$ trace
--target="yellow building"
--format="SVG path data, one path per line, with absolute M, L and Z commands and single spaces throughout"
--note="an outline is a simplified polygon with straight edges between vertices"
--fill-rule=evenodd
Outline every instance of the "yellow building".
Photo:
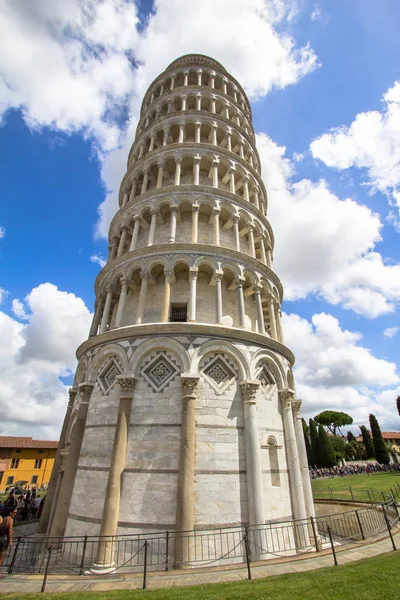
M 40 488 L 49 482 L 59 441 L 35 440 L 30 437 L 22 437 L 0 436 L 0 492 L 4 492 L 8 488 L 18 483 L 23 487 L 36 487 Z

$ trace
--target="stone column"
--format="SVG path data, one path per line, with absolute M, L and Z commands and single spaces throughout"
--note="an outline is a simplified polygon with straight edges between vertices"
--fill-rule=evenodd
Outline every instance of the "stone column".
M 235 242 L 235 250 L 239 252 L 240 252 L 240 243 L 239 224 L 239 216 L 234 214 L 233 219 L 234 238 Z
M 195 143 L 200 143 L 201 141 L 201 123 L 200 121 L 196 121 L 195 126 Z
M 142 144 L 139 149 L 138 158 L 139 159 L 143 157 L 144 152 L 144 148 L 143 144 Z
M 189 319 L 190 322 L 196 322 L 196 288 L 198 272 L 198 268 L 190 267 L 189 271 L 190 287 L 190 296 Z
M 231 167 L 229 168 L 230 182 L 230 192 L 234 194 L 236 193 L 235 180 L 235 171 L 236 171 L 235 167 Z
M 175 83 L 175 76 L 172 76 L 171 79 L 170 90 L 172 91 L 174 89 Z
M 127 232 L 127 228 L 124 226 L 123 225 L 122 230 L 119 245 L 118 247 L 117 258 L 121 256 L 123 254 L 124 250 Z
M 172 206 L 171 209 L 171 215 L 170 230 L 169 243 L 175 243 L 176 234 L 177 214 L 178 207 L 176 206 Z
M 154 242 L 155 237 L 156 227 L 157 217 L 159 213 L 156 209 L 152 209 L 150 212 L 151 216 L 151 222 L 149 232 L 148 241 L 147 246 L 152 246 Z
M 181 110 L 183 111 L 186 111 L 187 109 L 187 96 L 185 95 L 184 95 L 181 96 L 182 102 Z
M 263 237 L 261 237 L 260 242 L 261 260 L 263 263 L 263 264 L 267 265 L 267 259 L 265 249 L 265 238 Z
M 96 568 L 105 569 L 113 567 L 114 538 L 117 534 L 122 484 L 125 466 L 131 408 L 133 395 L 137 380 L 133 376 L 119 375 L 117 378 L 120 388 L 120 397 L 119 408 L 109 472 L 107 486 L 105 494 L 102 521 L 99 535 L 101 539 L 98 549 L 97 563 Z
M 148 283 L 149 277 L 149 273 L 145 271 L 142 271 L 140 277 L 141 275 L 141 284 L 137 309 L 136 324 L 142 323 L 147 292 Z
M 286 456 L 289 478 L 291 500 L 293 516 L 295 520 L 302 520 L 307 518 L 303 490 L 302 478 L 300 470 L 300 466 L 295 433 L 292 409 L 292 402 L 294 395 L 291 390 L 286 389 L 279 392 L 281 405 L 284 431 Z M 295 530 L 297 547 L 304 547 L 307 543 L 308 531 L 299 525 Z
M 268 299 L 268 309 L 269 313 L 270 329 L 270 335 L 273 339 L 277 340 L 277 332 L 275 319 L 274 300 L 271 294 Z
M 152 134 L 150 138 L 149 150 L 148 151 L 149 153 L 153 151 L 154 149 L 155 138 L 155 134 Z
M 267 266 L 270 268 L 272 268 L 272 252 L 270 247 L 268 247 L 267 250 Z
M 197 85 L 200 86 L 202 85 L 202 69 L 198 69 L 197 72 Z
M 255 291 L 256 308 L 257 312 L 258 332 L 264 334 L 265 334 L 265 327 L 263 309 L 262 305 L 261 292 L 262 287 L 256 287 Z
M 201 93 L 197 93 L 196 96 L 196 111 L 201 111 L 201 107 L 202 95 Z
M 259 206 L 258 187 L 256 186 L 254 186 L 252 190 L 253 192 L 254 203 L 255 207 L 259 210 L 260 207 Z
M 126 277 L 121 277 L 120 281 L 121 283 L 121 291 L 119 299 L 118 304 L 117 312 L 115 322 L 115 329 L 121 326 L 122 319 L 124 314 L 127 296 L 128 289 L 128 285 Z
M 240 382 L 243 402 L 244 418 L 244 427 L 246 458 L 246 471 L 248 498 L 248 503 L 249 525 L 256 525 L 265 523 L 263 495 L 263 487 L 260 448 L 260 443 L 257 418 L 256 395 L 261 382 L 248 380 Z
M 249 195 L 249 176 L 247 175 L 246 174 L 243 180 L 244 181 L 243 186 L 243 196 L 245 200 L 245 201 L 250 202 Z
M 100 328 L 100 333 L 104 333 L 106 330 L 108 325 L 110 313 L 113 291 L 111 287 L 107 287 L 107 292 L 105 304 L 102 317 Z
M 192 210 L 192 243 L 197 243 L 198 241 L 198 226 L 199 208 L 201 208 L 197 205 L 193 205 Z
M 224 77 L 223 80 L 223 92 L 226 96 L 227 94 L 227 85 L 228 81 L 226 77 Z
M 244 145 L 242 140 L 240 140 L 239 145 L 239 154 L 240 158 L 244 159 Z
M 218 173 L 219 161 L 218 159 L 214 159 L 212 164 L 213 178 L 213 186 L 214 188 L 218 188 Z
M 213 123 L 212 126 L 212 131 L 211 129 L 212 137 L 212 144 L 216 146 L 218 145 L 217 142 L 217 133 L 218 125 L 215 123 Z
M 199 376 L 190 374 L 181 374 L 182 390 L 182 411 L 181 434 L 177 498 L 176 527 L 176 532 L 192 531 L 194 527 L 194 484 L 195 462 L 196 430 L 195 404 L 197 387 L 199 380 Z M 176 540 L 175 555 L 175 560 L 178 567 L 182 567 L 191 560 L 191 542 L 194 538 L 188 538 L 177 536 Z
M 248 229 L 249 247 L 250 251 L 250 255 L 255 258 L 256 256 L 255 246 L 254 237 L 254 226 L 253 224 L 249 224 Z
M 225 118 L 229 120 L 230 117 L 229 112 L 229 103 L 225 103 L 224 111 L 225 115 L 224 113 Z
M 194 179 L 194 185 L 199 185 L 200 173 L 200 165 L 201 157 L 199 156 L 195 156 L 194 159 L 193 173 Z
M 85 381 L 79 385 L 79 392 L 81 397 L 78 410 L 66 459 L 65 469 L 63 474 L 53 519 L 50 527 L 49 534 L 52 537 L 62 537 L 65 533 L 65 529 L 68 517 L 69 508 L 73 490 L 85 427 L 90 398 L 94 385 Z
M 175 175 L 174 184 L 175 186 L 179 186 L 180 185 L 181 171 L 182 160 L 181 158 L 177 158 L 176 160 L 176 164 Z
M 282 343 L 284 342 L 281 321 L 281 311 L 279 306 L 277 306 L 275 315 L 276 317 L 277 339 L 278 341 Z
M 134 226 L 131 240 L 130 244 L 129 251 L 132 251 L 136 249 L 137 242 L 140 229 L 140 220 L 139 218 L 136 214 L 133 218 L 134 222 Z
M 107 263 L 108 264 L 114 259 L 116 254 L 117 248 L 118 238 L 114 236 L 112 239 L 111 247 L 110 247 L 108 260 Z
M 220 209 L 216 208 L 214 208 L 213 212 L 214 232 L 214 245 L 220 246 L 220 236 L 219 219 Z
M 163 137 L 163 141 L 162 146 L 166 146 L 168 141 L 169 134 L 169 130 L 168 129 L 164 129 Z
M 216 271 L 215 277 L 216 285 L 216 324 L 222 324 L 223 315 L 222 296 L 222 279 L 224 274 L 223 271 Z
M 227 150 L 230 152 L 232 152 L 232 130 L 229 126 L 227 129 Z
M 131 185 L 129 201 L 130 202 L 134 200 L 136 194 L 136 190 L 137 184 L 136 179 L 133 179 L 132 181 L 132 185 Z
M 157 176 L 156 189 L 162 188 L 163 178 L 164 162 L 159 162 L 158 165 L 158 172 Z
M 209 84 L 212 89 L 216 88 L 215 87 L 215 82 L 216 72 L 212 71 L 210 73 L 210 77 Z
M 183 143 L 184 141 L 184 123 L 180 123 L 179 126 L 179 132 L 178 139 L 178 143 Z
M 148 180 L 149 174 L 148 176 L 148 171 L 147 169 L 144 173 L 142 185 L 141 192 L 141 194 L 144 194 L 146 192 L 148 184 Z
M 216 97 L 213 95 L 211 98 L 211 112 L 215 114 L 216 112 Z
M 62 476 L 60 471 L 62 460 L 62 452 L 65 448 L 67 432 L 69 428 L 71 415 L 78 389 L 76 388 L 70 388 L 68 392 L 69 394 L 69 400 L 58 445 L 57 451 L 52 470 L 46 496 L 46 501 L 41 515 L 38 533 L 44 535 L 47 533 L 48 529 L 51 525 L 50 516 L 57 504 L 57 491 L 59 491 L 59 482 Z
M 315 517 L 315 511 L 308 464 L 301 414 L 301 400 L 292 400 L 292 408 L 296 440 L 300 466 L 301 475 L 305 504 L 307 518 Z
M 124 207 L 128 200 L 129 196 L 128 192 L 126 190 L 123 195 L 122 206 L 123 207 Z
M 104 298 L 100 297 L 99 298 L 95 303 L 95 312 L 90 330 L 89 337 L 93 337 L 93 336 L 97 335 L 100 321 L 101 314 L 103 306 L 103 299 Z
M 170 300 L 170 286 L 174 279 L 174 272 L 170 270 L 164 270 L 165 277 L 164 292 L 163 305 L 161 321 L 164 322 L 168 322 L 169 318 Z
M 237 293 L 237 297 L 239 313 L 239 327 L 245 328 L 245 311 L 244 298 L 243 289 L 244 279 L 240 278 L 236 280 L 237 289 L 236 287 Z
M 184 71 L 184 87 L 187 87 L 188 85 L 188 83 L 189 71 Z

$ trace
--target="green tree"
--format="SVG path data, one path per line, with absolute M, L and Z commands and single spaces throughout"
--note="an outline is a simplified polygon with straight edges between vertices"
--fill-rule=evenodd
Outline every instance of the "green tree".
M 338 436 L 328 436 L 329 439 L 333 448 L 335 454 L 336 464 L 341 460 L 345 459 L 346 450 L 346 446 L 348 445 L 345 440 L 345 438 Z
M 374 447 L 370 433 L 364 425 L 363 424 L 360 428 L 364 446 L 365 448 L 366 459 L 368 459 L 375 458 Z
M 304 419 L 305 418 L 302 418 L 302 422 L 304 438 L 308 464 L 310 466 L 312 466 L 312 453 L 310 441 L 309 436 L 309 428 L 306 423 Z
M 400 414 L 400 396 L 398 396 L 396 400 L 396 404 L 399 416 Z
M 341 435 L 340 427 L 353 424 L 353 420 L 351 416 L 345 413 L 335 411 L 327 410 L 320 413 L 313 418 L 318 424 L 326 426 L 333 435 L 336 435 L 338 431 Z
M 311 448 L 312 462 L 313 466 L 320 466 L 319 455 L 319 444 L 317 427 L 315 422 L 312 418 L 309 421 L 309 430 L 310 434 Z
M 346 444 L 345 452 L 345 456 L 346 460 L 353 460 L 357 461 L 362 460 L 365 456 L 365 449 L 363 444 L 354 440 Z
M 347 434 L 347 439 L 349 443 L 355 441 L 356 441 L 356 439 L 354 435 L 351 431 L 348 431 Z
M 335 466 L 336 462 L 335 452 L 332 445 L 331 441 L 327 433 L 322 425 L 320 423 L 318 430 L 319 459 L 321 467 L 331 467 Z
M 370 414 L 369 417 L 373 441 L 374 450 L 376 459 L 379 464 L 390 464 L 390 456 L 387 448 L 384 441 L 378 422 L 376 418 L 373 414 Z

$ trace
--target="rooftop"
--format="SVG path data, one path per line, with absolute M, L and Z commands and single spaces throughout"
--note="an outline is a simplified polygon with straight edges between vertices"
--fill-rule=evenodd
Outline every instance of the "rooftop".
M 31 437 L 5 436 L 0 436 L 0 448 L 58 448 L 58 441 L 42 440 L 35 440 Z

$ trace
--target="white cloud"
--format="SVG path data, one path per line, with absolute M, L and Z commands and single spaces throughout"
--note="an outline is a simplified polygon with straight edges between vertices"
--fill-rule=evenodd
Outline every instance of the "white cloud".
M 386 194 L 390 203 L 400 210 L 400 81 L 397 81 L 383 96 L 383 109 L 357 114 L 351 125 L 334 128 L 313 141 L 310 146 L 313 157 L 322 160 L 327 166 L 342 170 L 354 167 L 366 169 L 367 175 L 367 182 L 373 191 L 377 190 Z
M 0 303 L 1 305 L 8 296 L 8 291 L 3 288 L 0 287 Z
M 0 226 L 0 239 L 4 237 L 6 232 L 5 228 L 2 226 Z
M 25 320 L 29 319 L 29 315 L 25 312 L 24 304 L 18 299 L 13 299 L 12 302 L 12 311 L 14 315 L 23 320 Z
M 385 337 L 392 338 L 398 333 L 399 329 L 399 327 L 393 326 L 395 327 L 390 327 L 385 329 L 383 333 Z
M 349 198 L 342 200 L 333 194 L 324 180 L 313 182 L 305 179 L 293 184 L 294 165 L 285 155 L 285 148 L 279 146 L 264 134 L 259 134 L 256 139 L 263 167 L 263 176 L 269 196 L 269 216 L 276 238 L 274 267 L 282 279 L 287 300 L 298 300 L 314 294 L 333 304 L 339 304 L 360 314 L 371 317 L 392 312 L 400 299 L 400 264 L 386 264 L 385 259 L 375 250 L 375 246 L 381 239 L 381 224 L 379 216 L 366 207 Z
M 0 433 L 10 435 L 31 435 L 57 438 L 64 415 L 67 399 L 67 388 L 59 378 L 74 372 L 76 365 L 75 351 L 78 345 L 86 338 L 90 325 L 91 315 L 81 299 L 72 294 L 58 290 L 56 286 L 46 282 L 33 289 L 25 299 L 31 313 L 27 324 L 23 324 L 0 311 L 0 376 L 2 384 L 0 388 Z
M 359 333 L 341 329 L 338 320 L 329 314 L 322 313 L 312 315 L 311 323 L 295 314 L 283 315 L 285 341 L 294 352 L 296 357 L 295 375 L 297 395 L 303 399 L 303 409 L 308 418 L 323 410 L 334 408 L 351 414 L 356 425 L 368 423 L 368 416 L 372 411 L 381 422 L 381 426 L 387 429 L 398 428 L 398 419 L 394 404 L 400 380 L 395 363 L 374 357 L 370 350 L 361 345 L 361 337 Z
M 321 12 L 321 7 L 318 5 L 316 5 L 313 10 L 310 17 L 313 21 L 319 20 L 321 18 L 322 10 Z
M 99 264 L 99 265 L 102 269 L 106 264 L 106 260 L 99 254 L 94 254 L 90 256 L 90 260 L 91 262 Z

